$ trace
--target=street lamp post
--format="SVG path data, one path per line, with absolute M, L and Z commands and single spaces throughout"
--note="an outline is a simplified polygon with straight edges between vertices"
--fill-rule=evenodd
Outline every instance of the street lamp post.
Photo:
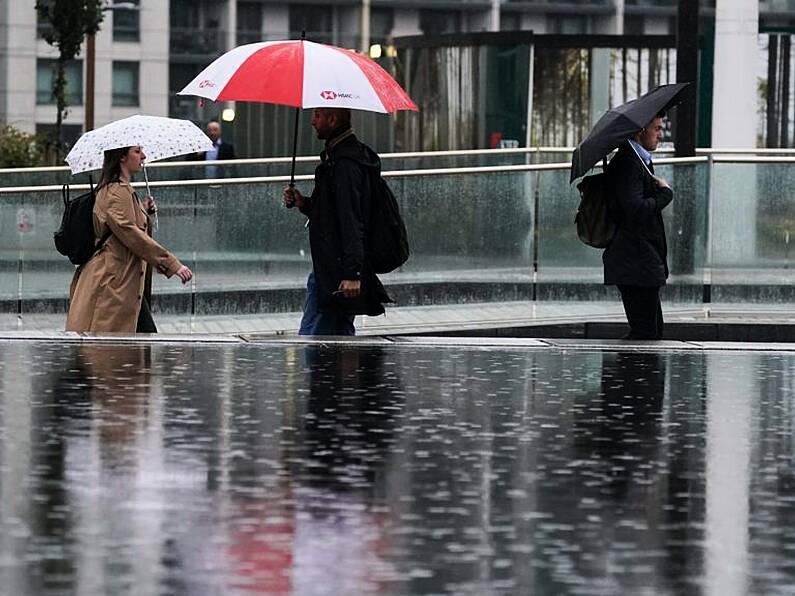
M 96 50 L 95 51 L 96 38 L 96 34 L 89 34 L 86 38 L 86 75 L 85 88 L 84 133 L 93 130 L 94 126 L 95 88 L 95 72 Z M 140 8 L 135 2 L 116 2 L 115 4 L 103 6 L 102 11 L 111 12 L 115 10 L 140 10 Z

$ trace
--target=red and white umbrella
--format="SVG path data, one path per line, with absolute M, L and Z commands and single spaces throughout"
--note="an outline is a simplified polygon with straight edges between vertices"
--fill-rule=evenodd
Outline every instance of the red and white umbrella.
M 300 40 L 255 43 L 237 47 L 215 60 L 181 91 L 179 95 L 194 95 L 214 101 L 252 101 L 294 106 L 298 108 L 315 108 L 319 107 L 346 108 L 385 113 L 406 110 L 418 111 L 417 107 L 405 92 L 384 69 L 368 57 L 346 49 Z

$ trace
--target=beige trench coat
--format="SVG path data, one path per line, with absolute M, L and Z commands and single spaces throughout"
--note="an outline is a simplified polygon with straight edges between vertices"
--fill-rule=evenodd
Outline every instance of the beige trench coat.
M 150 221 L 129 183 L 112 183 L 98 191 L 93 212 L 94 235 L 101 239 L 108 229 L 113 233 L 91 260 L 76 271 L 70 289 L 70 304 L 66 324 L 66 331 L 89 332 L 135 332 L 144 290 L 147 263 L 169 278 L 183 266 L 180 261 L 148 235 Z

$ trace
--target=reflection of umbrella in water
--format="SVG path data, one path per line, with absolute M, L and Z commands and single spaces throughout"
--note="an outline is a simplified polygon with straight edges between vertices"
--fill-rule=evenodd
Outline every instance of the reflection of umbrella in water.
M 570 182 L 582 176 L 596 164 L 628 138 L 642 129 L 658 114 L 672 108 L 682 100 L 682 92 L 689 83 L 679 83 L 659 86 L 641 97 L 609 110 L 602 116 L 586 137 L 573 151 Z
M 208 66 L 178 94 L 197 96 L 215 101 L 255 101 L 296 107 L 291 176 L 291 187 L 294 177 L 298 121 L 301 108 L 345 108 L 384 113 L 406 110 L 418 111 L 417 107 L 405 92 L 384 69 L 368 57 L 346 49 L 302 40 L 263 42 L 244 45 L 227 52 Z

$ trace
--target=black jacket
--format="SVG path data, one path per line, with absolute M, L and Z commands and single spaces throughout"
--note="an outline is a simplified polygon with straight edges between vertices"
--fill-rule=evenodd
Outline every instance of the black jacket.
M 619 148 L 617 153 L 607 166 L 610 187 L 612 191 L 610 199 L 610 213 L 617 225 L 617 233 L 603 254 L 604 272 L 604 283 L 608 285 L 663 286 L 668 276 L 666 236 L 661 211 L 674 199 L 671 189 L 658 187 L 629 143 L 625 142 Z
M 380 159 L 374 151 L 360 142 L 352 133 L 341 140 L 339 135 L 328 144 L 315 171 L 315 185 L 311 197 L 306 197 L 302 211 L 309 219 L 309 231 L 310 247 L 317 287 L 319 311 L 376 316 L 384 313 L 383 303 L 392 302 L 368 262 L 366 252 L 366 240 L 370 211 L 370 193 L 373 177 L 380 174 Z M 335 293 L 342 279 L 361 281 L 361 295 L 354 299 L 347 299 Z

